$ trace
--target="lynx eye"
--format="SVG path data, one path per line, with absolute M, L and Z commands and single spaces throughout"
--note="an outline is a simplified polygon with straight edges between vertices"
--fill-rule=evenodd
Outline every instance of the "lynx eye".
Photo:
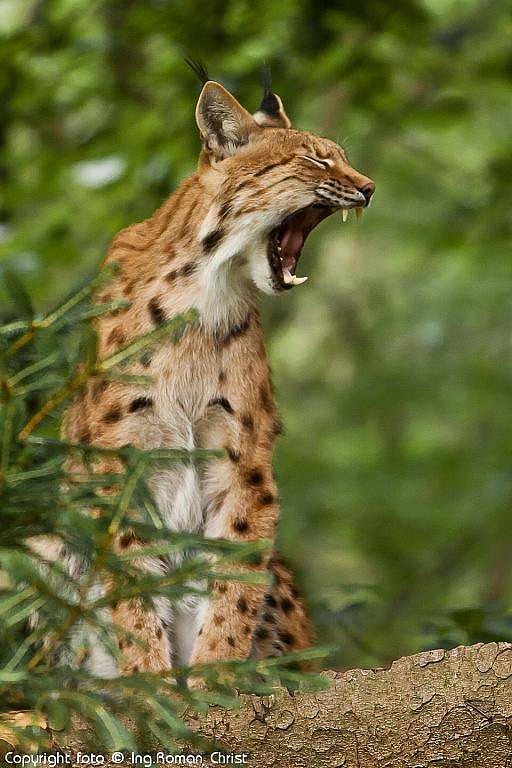
M 326 169 L 330 167 L 331 163 L 330 161 L 326 160 L 321 160 L 317 158 L 310 156 L 298 156 L 302 159 L 305 159 L 322 168 L 322 169 Z

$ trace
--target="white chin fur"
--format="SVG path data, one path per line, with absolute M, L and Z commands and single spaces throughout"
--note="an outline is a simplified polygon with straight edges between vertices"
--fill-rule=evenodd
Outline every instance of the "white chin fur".
M 267 295 L 273 295 L 280 292 L 275 288 L 272 272 L 268 261 L 267 252 L 267 243 L 266 241 L 257 247 L 253 248 L 249 256 L 249 264 L 248 264 L 250 276 L 257 288 Z

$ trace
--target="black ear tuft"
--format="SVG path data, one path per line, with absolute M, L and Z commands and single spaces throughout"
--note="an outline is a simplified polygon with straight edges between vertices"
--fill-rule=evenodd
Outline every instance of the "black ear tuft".
M 186 57 L 185 62 L 192 70 L 198 78 L 203 85 L 211 79 L 206 68 L 202 62 L 198 59 L 191 57 Z
M 256 122 L 262 127 L 274 127 L 289 128 L 291 124 L 289 119 L 285 111 L 280 97 L 272 91 L 271 73 L 269 65 L 265 64 L 263 70 L 263 98 L 258 109 L 254 115 Z
M 272 93 L 271 84 L 272 86 L 272 80 L 270 66 L 265 62 L 262 73 L 263 81 L 264 93 L 264 97 Z
M 280 118 L 280 108 L 281 106 L 278 98 L 272 91 L 272 84 L 271 71 L 269 66 L 266 63 L 263 68 L 263 88 L 264 92 L 262 100 L 259 107 L 259 111 L 263 112 L 273 118 L 278 119 Z

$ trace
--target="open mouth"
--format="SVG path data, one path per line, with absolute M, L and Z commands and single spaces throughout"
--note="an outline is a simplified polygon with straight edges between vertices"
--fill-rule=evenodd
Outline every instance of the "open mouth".
M 286 217 L 281 224 L 270 233 L 268 249 L 268 257 L 274 280 L 275 285 L 278 290 L 286 290 L 303 283 L 309 278 L 305 277 L 297 277 L 296 271 L 305 241 L 312 230 L 324 219 L 339 209 L 344 222 L 348 219 L 348 208 L 341 209 L 318 203 L 314 203 Z M 356 208 L 356 214 L 359 218 L 362 209 Z

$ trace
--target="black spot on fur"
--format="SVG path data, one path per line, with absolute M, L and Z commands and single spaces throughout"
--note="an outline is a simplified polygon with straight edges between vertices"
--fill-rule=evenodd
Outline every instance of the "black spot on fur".
M 274 595 L 268 594 L 267 594 L 265 598 L 265 603 L 269 606 L 276 608 L 277 606 L 277 602 L 273 596 Z
M 132 413 L 147 408 L 153 408 L 153 402 L 152 398 L 148 397 L 139 397 L 132 401 L 129 407 L 129 412 Z
M 107 344 L 115 344 L 122 345 L 126 340 L 125 334 L 121 328 L 113 328 L 110 333 L 107 340 Z
M 227 450 L 228 456 L 231 461 L 235 463 L 238 463 L 240 459 L 240 453 L 234 449 L 228 446 Z
M 261 485 L 263 481 L 263 476 L 260 470 L 254 468 L 247 473 L 247 481 L 250 485 L 257 486 Z
M 141 356 L 140 361 L 141 363 L 144 368 L 148 368 L 151 364 L 152 360 L 151 356 L 147 353 L 145 353 Z
M 233 524 L 233 526 L 234 530 L 240 533 L 243 533 L 247 531 L 249 527 L 249 525 L 246 519 L 237 519 Z
M 275 495 L 270 492 L 265 492 L 260 495 L 259 500 L 262 505 L 268 505 L 272 504 L 275 500 Z
M 264 640 L 268 638 L 269 636 L 268 630 L 261 626 L 256 629 L 255 633 L 255 637 L 260 640 Z
M 232 415 L 234 411 L 230 403 L 226 398 L 222 397 L 218 397 L 209 401 L 208 406 L 219 406 L 223 408 L 226 412 Z
M 150 313 L 152 319 L 155 325 L 161 325 L 165 322 L 166 318 L 165 312 L 160 305 L 157 298 L 152 298 L 148 304 L 148 309 Z
M 218 379 L 221 384 L 225 382 L 227 377 L 225 371 L 223 370 L 222 369 L 219 373 L 219 379 Z
M 203 248 L 206 253 L 210 252 L 220 241 L 224 237 L 224 232 L 221 227 L 206 235 L 202 242 Z
M 175 270 L 171 270 L 165 277 L 166 281 L 170 283 L 174 281 L 176 278 L 178 274 L 179 273 Z
M 157 639 L 161 639 L 162 637 L 163 631 L 161 627 L 159 627 L 156 632 L 156 637 Z
M 278 635 L 280 640 L 285 644 L 289 646 L 293 645 L 295 639 L 291 633 L 284 631 L 278 631 Z
M 275 623 L 275 618 L 272 613 L 267 612 L 265 613 L 264 613 L 262 617 L 265 622 L 270 623 Z
M 104 417 L 104 421 L 108 423 L 115 423 L 119 421 L 122 417 L 122 413 L 121 409 L 117 406 L 115 406 L 106 413 Z
M 237 606 L 238 610 L 242 613 L 246 613 L 248 608 L 248 605 L 246 600 L 244 597 L 240 597 L 237 602 Z
M 119 542 L 119 546 L 124 549 L 128 547 L 129 545 L 135 541 L 135 535 L 131 532 L 127 531 L 120 536 Z
M 243 428 L 249 432 L 253 432 L 254 430 L 254 421 L 253 417 L 249 414 L 245 414 L 247 415 L 242 416 L 241 421 Z
M 251 630 L 251 627 L 249 625 L 245 625 L 243 630 L 246 635 L 250 634 Z
M 234 339 L 238 338 L 247 332 L 250 326 L 251 320 L 251 316 L 249 315 L 245 320 L 229 329 L 229 331 L 223 335 L 218 339 L 221 345 L 225 346 L 231 343 Z
M 285 598 L 281 600 L 281 608 L 284 613 L 287 614 L 294 610 L 295 606 L 295 605 L 292 601 L 287 598 Z
M 254 553 L 248 556 L 247 560 L 248 564 L 255 566 L 259 566 L 261 565 L 263 561 L 263 556 L 259 553 Z
M 235 645 L 235 641 L 233 637 L 234 636 L 228 636 L 227 639 L 228 644 L 232 647 L 236 646 Z
M 197 267 L 197 265 L 191 262 L 189 262 L 182 267 L 180 271 L 180 275 L 183 277 L 186 277 L 191 275 L 196 271 Z
M 230 214 L 231 210 L 231 203 L 229 202 L 224 202 L 221 206 L 219 210 L 219 217 L 221 220 L 224 219 Z

